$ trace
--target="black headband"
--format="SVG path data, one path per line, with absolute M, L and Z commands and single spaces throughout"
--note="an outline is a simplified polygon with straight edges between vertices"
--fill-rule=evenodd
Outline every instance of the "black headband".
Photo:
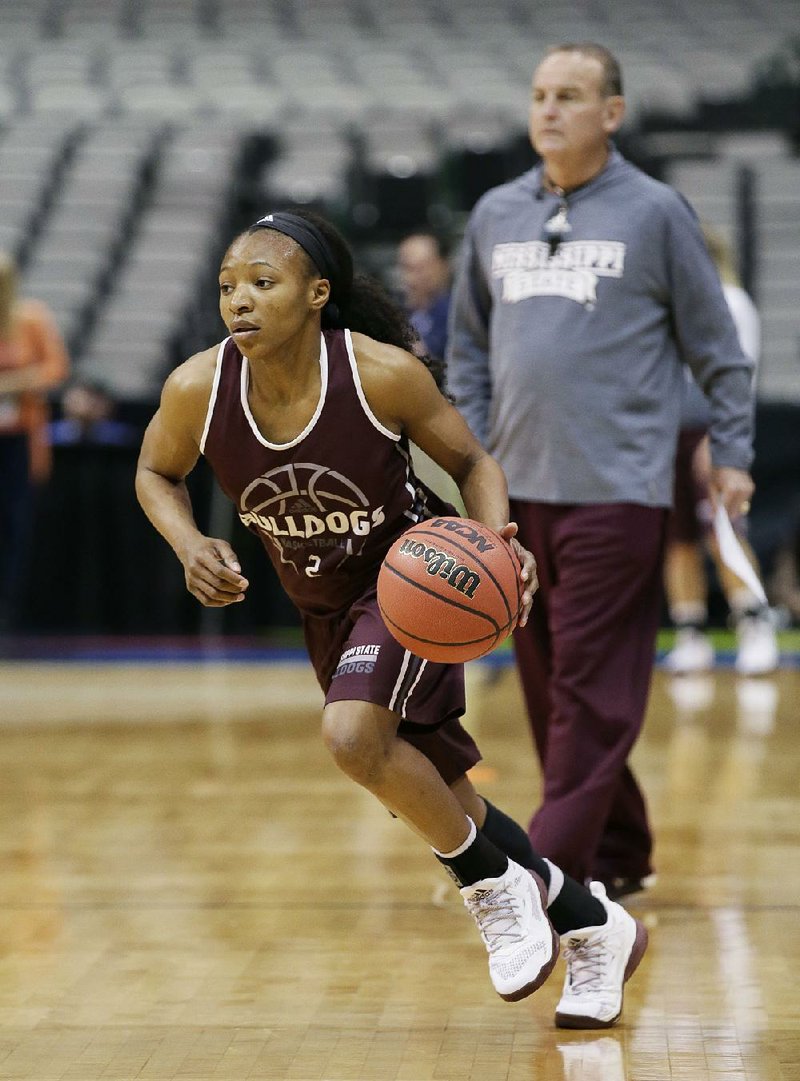
M 293 239 L 306 253 L 322 276 L 330 281 L 332 291 L 338 282 L 339 276 L 338 265 L 330 245 L 320 230 L 312 223 L 298 215 L 287 212 L 276 212 L 264 216 L 256 222 L 256 226 L 275 230 Z

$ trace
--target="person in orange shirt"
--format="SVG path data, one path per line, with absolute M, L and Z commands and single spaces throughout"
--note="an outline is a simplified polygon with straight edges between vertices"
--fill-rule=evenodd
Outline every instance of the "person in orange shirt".
M 13 625 L 13 600 L 21 576 L 23 556 L 26 550 L 35 488 L 49 477 L 51 461 L 50 448 L 47 436 L 48 407 L 46 393 L 67 379 L 70 366 L 67 350 L 52 313 L 42 301 L 17 298 L 17 265 L 9 255 L 0 252 L 0 630 Z

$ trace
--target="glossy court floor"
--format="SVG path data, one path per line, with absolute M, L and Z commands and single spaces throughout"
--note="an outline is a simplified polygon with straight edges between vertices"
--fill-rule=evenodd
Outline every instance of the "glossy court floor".
M 563 1032 L 552 1027 L 563 968 L 531 999 L 514 1005 L 500 1001 L 490 986 L 483 948 L 456 892 L 421 843 L 332 767 L 317 735 L 320 696 L 305 664 L 6 664 L 0 665 L 3 781 L 0 798 L 0 1081 L 245 1081 L 251 1079 L 319 1081 L 796 1081 L 800 1071 L 800 669 L 790 665 L 768 680 L 740 680 L 728 669 L 676 682 L 657 671 L 646 727 L 633 760 L 649 795 L 657 836 L 658 883 L 634 908 L 650 929 L 651 949 L 628 988 L 622 1024 L 606 1033 Z M 513 669 L 476 667 L 470 673 L 469 726 L 485 750 L 475 778 L 488 797 L 526 821 L 539 789 Z

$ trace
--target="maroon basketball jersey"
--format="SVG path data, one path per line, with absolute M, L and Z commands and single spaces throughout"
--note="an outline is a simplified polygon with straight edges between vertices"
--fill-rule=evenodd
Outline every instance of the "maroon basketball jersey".
M 321 336 L 320 361 L 321 391 L 317 409 L 305 429 L 287 444 L 272 444 L 261 435 L 248 404 L 249 364 L 230 337 L 221 344 L 200 450 L 209 462 L 224 492 L 234 503 L 243 524 L 260 538 L 289 597 L 304 614 L 325 615 L 343 611 L 374 584 L 382 559 L 397 536 L 415 522 L 436 515 L 456 513 L 413 475 L 406 439 L 384 427 L 370 409 L 363 392 L 349 330 L 327 330 Z

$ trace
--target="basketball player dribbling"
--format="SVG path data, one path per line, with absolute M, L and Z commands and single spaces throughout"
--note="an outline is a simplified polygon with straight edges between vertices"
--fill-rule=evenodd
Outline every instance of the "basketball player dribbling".
M 543 983 L 555 964 L 562 935 L 568 971 L 555 1022 L 562 1027 L 608 1027 L 620 1016 L 624 985 L 647 948 L 644 928 L 597 885 L 588 890 L 532 851 L 525 830 L 478 794 L 466 774 L 481 755 L 459 720 L 465 709 L 463 666 L 428 663 L 405 651 L 387 632 L 376 605 L 376 580 L 383 556 L 400 533 L 419 520 L 454 512 L 414 476 L 407 449 L 410 439 L 456 480 L 468 515 L 494 528 L 511 541 L 522 563 L 524 622 L 536 583 L 533 559 L 514 539 L 504 475 L 441 392 L 427 366 L 411 352 L 415 341 L 403 314 L 376 282 L 354 274 L 350 249 L 330 223 L 311 213 L 275 212 L 236 237 L 223 258 L 220 273 L 220 313 L 230 335 L 222 343 L 195 355 L 171 374 L 143 442 L 137 474 L 137 495 L 151 522 L 172 546 L 184 568 L 187 588 L 203 605 L 217 607 L 243 601 L 249 584 L 229 543 L 200 533 L 195 522 L 184 479 L 203 453 L 245 525 L 260 538 L 288 595 L 301 613 L 308 653 L 325 696 L 322 736 L 337 766 L 424 839 L 455 879 L 488 951 L 491 981 L 504 1000 L 524 999 Z

